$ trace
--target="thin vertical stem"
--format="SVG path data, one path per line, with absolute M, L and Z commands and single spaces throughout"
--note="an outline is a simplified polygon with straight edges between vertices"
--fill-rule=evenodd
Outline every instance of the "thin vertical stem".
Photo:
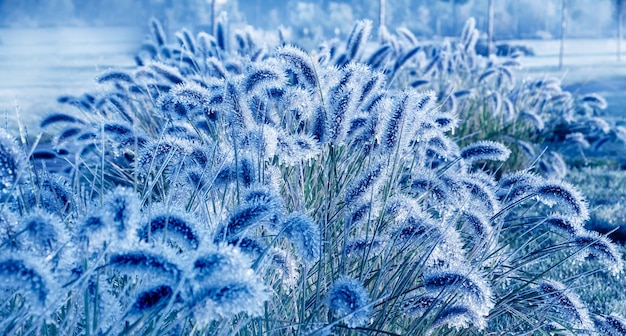
M 487 51 L 487 55 L 490 56 L 493 52 L 494 28 L 493 24 L 494 18 L 494 7 L 493 0 L 488 0 L 488 35 L 487 46 L 488 50 Z
M 623 36 L 623 32 L 622 28 L 623 24 L 623 4 L 622 0 L 617 0 L 616 6 L 617 16 L 617 59 L 619 63 L 621 60 L 621 44 Z
M 211 0 L 211 32 L 214 37 L 216 34 L 216 0 Z
M 562 69 L 563 67 L 564 45 L 566 28 L 567 24 L 566 17 L 567 19 L 567 0 L 562 0 L 562 7 L 561 28 L 561 39 L 560 43 L 559 64 L 559 69 Z
M 386 0 L 379 0 L 379 27 L 381 27 L 385 26 L 386 5 Z

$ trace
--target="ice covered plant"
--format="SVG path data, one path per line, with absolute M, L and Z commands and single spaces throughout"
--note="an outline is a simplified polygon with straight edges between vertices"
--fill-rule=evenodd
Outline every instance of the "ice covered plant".
M 371 309 L 369 296 L 362 284 L 354 278 L 343 277 L 336 280 L 329 289 L 327 294 L 329 309 L 335 318 L 346 324 L 350 328 L 360 327 L 368 324 Z
M 5 316 L 19 316 L 17 323 L 0 325 L 5 332 L 18 328 L 28 331 L 53 330 L 69 334 L 183 334 L 201 332 L 208 334 L 434 334 L 550 332 L 554 327 L 592 332 L 595 311 L 576 298 L 577 281 L 608 268 L 617 272 L 622 262 L 614 245 L 603 236 L 588 233 L 582 225 L 588 214 L 587 203 L 574 186 L 525 171 L 507 174 L 495 169 L 511 155 L 509 146 L 493 140 L 457 142 L 452 135 L 465 121 L 457 115 L 468 106 L 453 102 L 442 108 L 438 92 L 400 86 L 421 49 L 418 45 L 409 48 L 387 36 L 389 45 L 367 57 L 370 22 L 358 22 L 346 42 L 311 53 L 294 46 L 271 47 L 250 28 L 230 33 L 224 15 L 218 22 L 215 36 L 181 31 L 175 41 L 168 39 L 157 20 L 151 22 L 153 36 L 143 46 L 134 69 L 108 71 L 98 78 L 103 88 L 98 93 L 60 99 L 79 111 L 50 114 L 41 124 L 47 128 L 60 127 L 54 145 L 72 152 L 60 174 L 49 174 L 29 166 L 32 173 L 17 180 L 2 204 L 14 215 L 2 217 L 1 250 L 18 251 L 36 267 L 45 270 L 59 286 L 61 294 L 38 303 L 23 299 L 19 292 L 10 293 L 0 311 Z M 450 44 L 435 53 L 431 70 L 447 76 L 458 70 L 473 78 L 477 71 L 457 67 L 480 61 L 470 53 L 477 33 L 467 27 L 460 45 Z M 493 81 L 488 103 L 509 114 L 512 102 L 495 93 L 509 84 L 507 63 L 496 59 L 482 80 Z M 548 280 L 567 273 L 562 286 Z M 461 90 L 453 95 L 460 100 L 472 95 Z M 38 245 L 36 249 L 19 249 L 25 242 Z M 595 268 L 585 272 L 576 267 L 582 264 Z M 45 308 L 26 314 L 36 303 Z M 564 321 L 559 314 L 565 311 L 572 316 Z
M 0 183 L 1 191 L 4 193 L 8 192 L 11 187 L 15 184 L 22 173 L 25 166 L 25 156 L 23 152 L 11 135 L 5 129 L 0 129 Z
M 512 157 L 503 166 L 515 169 L 525 168 L 533 162 L 545 147 L 571 157 L 572 162 L 582 151 L 590 160 L 609 143 L 620 140 L 619 127 L 603 116 L 602 112 L 607 106 L 606 101 L 598 94 L 581 95 L 564 90 L 558 78 L 518 78 L 517 68 L 524 66 L 519 54 L 501 58 L 497 57 L 484 58 L 478 55 L 475 46 L 479 35 L 474 18 L 466 23 L 460 36 L 440 42 L 419 41 L 408 30 L 400 28 L 393 33 L 385 29 L 379 34 L 379 40 L 374 42 L 373 51 L 364 57 L 364 61 L 373 67 L 385 71 L 395 87 L 413 87 L 433 90 L 443 109 L 458 115 L 464 121 L 455 131 L 455 136 L 466 139 L 460 141 L 462 146 L 478 140 L 491 140 L 505 144 L 512 152 Z M 568 145 L 566 140 L 578 140 Z M 537 167 L 542 171 L 551 167 Z

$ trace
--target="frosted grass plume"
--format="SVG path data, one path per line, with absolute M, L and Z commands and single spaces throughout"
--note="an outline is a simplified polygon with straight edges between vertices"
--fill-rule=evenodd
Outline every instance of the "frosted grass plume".
M 149 63 L 148 68 L 156 74 L 160 75 L 163 78 L 167 80 L 172 84 L 181 84 L 185 82 L 184 78 L 179 69 L 162 63 L 154 62 L 150 64 Z
M 593 320 L 596 331 L 605 335 L 610 336 L 621 336 L 626 335 L 626 321 L 623 317 L 616 314 L 612 314 L 608 316 L 594 316 Z
M 154 39 L 158 46 L 164 46 L 167 41 L 166 36 L 163 29 L 161 24 L 160 21 L 153 17 L 153 18 L 150 19 L 150 25 L 151 29 Z
M 298 283 L 299 272 L 298 271 L 298 265 L 290 253 L 282 249 L 276 248 L 271 248 L 267 257 L 268 261 L 267 266 L 277 273 L 284 289 L 293 289 Z
M 164 209 L 163 205 L 152 206 L 154 213 L 152 213 L 146 223 L 138 230 L 137 235 L 141 241 L 151 242 L 163 240 L 174 244 L 185 251 L 193 250 L 197 249 L 200 243 L 200 237 L 198 230 L 200 226 L 191 215 L 178 210 L 170 210 Z
M 18 179 L 25 165 L 25 155 L 11 135 L 7 131 L 0 127 L 0 192 L 7 192 L 14 184 L 18 182 Z
M 187 272 L 188 276 L 185 282 L 184 300 L 193 313 L 195 318 L 202 322 L 208 322 L 221 318 L 229 318 L 242 312 L 252 316 L 262 315 L 264 303 L 270 299 L 270 295 L 258 276 L 250 267 L 250 262 L 237 248 L 222 244 L 219 245 L 212 245 L 202 248 L 207 251 L 198 257 Z
M 149 174 L 160 170 L 165 165 L 175 165 L 181 162 L 182 159 L 191 152 L 191 141 L 168 135 L 167 135 L 158 140 L 152 139 L 146 142 L 145 145 L 140 148 L 138 158 L 135 163 L 136 167 L 141 174 Z
M 7 289 L 9 294 L 18 292 L 28 299 L 31 304 L 31 308 L 35 308 L 35 314 L 45 307 L 50 295 L 55 289 L 50 275 L 45 268 L 43 260 L 40 260 L 35 257 L 22 255 L 16 255 L 0 257 L 0 276 L 3 280 L 0 286 L 3 289 Z M 3 296 L 3 300 L 8 300 L 11 298 Z
M 294 246 L 297 254 L 302 260 L 306 264 L 310 265 L 317 261 L 320 257 L 321 243 L 321 235 L 319 225 L 315 222 L 313 218 L 306 214 L 302 213 L 293 213 L 284 220 L 283 227 L 283 234 Z
M 210 102 L 211 98 L 211 92 L 205 88 L 197 84 L 188 82 L 174 86 L 168 93 L 160 96 L 157 101 L 158 110 L 166 117 L 173 120 L 184 120 L 192 118 L 196 115 L 201 115 L 206 113 L 207 106 Z
M 166 305 L 172 297 L 174 293 L 174 291 L 170 285 L 158 285 L 157 286 L 146 289 L 137 294 L 135 299 L 129 311 L 129 315 L 143 315 L 149 311 Z
M 224 223 L 220 227 L 215 235 L 215 241 L 230 241 L 234 239 L 239 238 L 244 234 L 252 234 L 252 230 L 253 230 L 263 223 L 273 219 L 275 208 L 274 210 L 270 204 L 252 203 L 254 204 L 242 204 L 231 211 L 231 213 Z
M 373 255 L 377 254 L 385 247 L 389 237 L 383 236 L 381 238 L 367 239 L 363 237 L 359 237 L 354 239 L 349 240 L 345 245 L 344 250 L 347 255 L 352 255 L 356 257 L 360 257 L 363 253 L 367 252 Z
M 608 105 L 604 97 L 594 93 L 592 93 L 584 96 L 580 98 L 581 102 L 588 105 L 593 108 L 596 108 L 602 110 L 606 109 Z
M 492 216 L 500 210 L 500 204 L 495 195 L 492 187 L 474 176 L 469 175 L 463 179 L 463 183 L 467 190 L 470 197 L 470 204 L 479 208 L 484 209 L 487 215 Z
M 159 282 L 156 280 L 168 281 L 168 283 L 176 283 L 181 279 L 182 273 L 181 269 L 177 263 L 171 261 L 166 253 L 158 252 L 151 249 L 133 249 L 125 251 L 121 249 L 110 254 L 107 266 L 125 274 L 131 274 L 140 278 L 146 282 Z
M 467 210 L 462 213 L 461 219 L 463 223 L 463 228 L 468 230 L 479 240 L 485 240 L 491 235 L 492 229 L 491 225 L 487 217 L 479 212 L 474 210 Z
M 335 318 L 341 319 L 350 328 L 363 327 L 369 323 L 371 311 L 369 295 L 361 282 L 357 279 L 346 276 L 342 276 L 336 280 L 330 287 L 327 294 L 327 300 L 329 309 Z
M 286 77 L 282 68 L 275 62 L 269 60 L 251 67 L 247 70 L 242 83 L 243 89 L 248 95 L 256 92 L 264 92 L 264 91 L 274 87 L 282 87 L 286 81 Z
M 134 80 L 132 76 L 128 73 L 124 71 L 118 70 L 110 70 L 99 75 L 96 80 L 99 84 L 110 82 L 117 83 L 133 84 Z
M 86 123 L 83 120 L 79 119 L 74 116 L 68 114 L 57 112 L 47 115 L 39 124 L 41 128 L 46 128 L 46 127 L 60 123 L 68 124 L 82 124 Z
M 17 234 L 21 250 L 27 250 L 39 256 L 47 256 L 55 251 L 68 241 L 69 236 L 65 226 L 58 217 L 43 210 L 38 209 L 22 217 L 19 221 Z
M 567 210 L 572 216 L 572 220 L 583 222 L 589 218 L 588 206 L 586 201 L 583 196 L 575 187 L 568 183 L 563 181 L 546 181 L 537 186 L 534 192 L 542 202 L 544 202 L 550 205 L 557 204 Z
M 278 225 L 285 210 L 285 206 L 281 196 L 269 185 L 253 184 L 242 193 L 242 199 L 246 204 L 253 205 L 260 205 L 267 206 L 271 214 L 266 220 L 272 225 L 275 230 L 275 225 Z
M 443 292 L 449 294 L 454 294 L 461 295 L 472 304 L 473 311 L 481 315 L 486 316 L 493 307 L 492 296 L 491 290 L 487 282 L 475 272 L 470 272 L 468 269 L 462 268 L 460 269 L 448 269 L 432 271 L 425 275 L 424 280 L 424 286 L 426 290 L 435 294 Z
M 311 90 L 319 88 L 319 81 L 314 64 L 308 54 L 299 48 L 291 46 L 285 46 L 279 48 L 276 52 L 276 57 L 284 62 L 286 66 L 301 78 L 303 84 Z
M 103 208 L 106 224 L 114 228 L 118 240 L 134 240 L 135 235 L 140 223 L 141 209 L 139 196 L 134 190 L 119 186 L 105 194 Z
M 622 271 L 624 267 L 620 249 L 605 236 L 603 236 L 593 231 L 579 230 L 573 240 L 574 244 L 577 249 L 583 249 L 583 253 L 587 256 L 591 256 L 596 258 L 612 272 L 616 274 Z
M 375 188 L 376 183 L 382 175 L 384 169 L 382 164 L 378 163 L 374 163 L 372 168 L 368 170 L 363 172 L 360 176 L 356 177 L 355 179 L 347 189 L 344 198 L 344 204 L 351 205 L 365 195 L 371 188 Z
M 90 252 L 94 252 L 102 248 L 106 242 L 107 243 L 112 242 L 117 243 L 118 241 L 114 239 L 113 242 L 110 238 L 112 235 L 110 226 L 105 224 L 105 216 L 102 216 L 101 210 L 92 205 L 87 209 L 85 213 L 78 217 L 75 223 L 76 225 L 76 231 L 72 237 L 80 248 Z
M 409 128 L 407 115 L 409 112 L 409 100 L 410 98 L 408 93 L 404 93 L 400 98 L 396 100 L 391 113 L 388 117 L 386 124 L 382 130 L 382 133 L 380 137 L 381 149 L 383 153 L 388 154 L 392 152 L 399 144 L 399 142 L 402 136 L 406 137 L 409 136 L 409 132 L 407 132 Z
M 585 135 L 579 132 L 573 132 L 566 135 L 564 141 L 565 139 L 565 142 L 581 148 L 586 149 L 590 147 L 590 143 L 586 139 Z
M 527 122 L 537 131 L 541 131 L 545 129 L 545 123 L 543 119 L 540 115 L 533 111 L 529 110 L 525 110 L 519 113 L 519 120 L 523 120 Z
M 389 45 L 382 45 L 367 58 L 368 59 L 363 62 L 368 65 L 373 69 L 381 69 L 388 61 L 393 53 L 393 48 Z
M 582 303 L 577 294 L 560 282 L 548 279 L 543 279 L 537 284 L 539 292 L 543 295 L 547 308 L 559 314 L 559 318 L 572 324 L 574 328 L 585 330 L 593 330 L 593 325 L 586 307 Z
M 510 150 L 503 145 L 499 143 L 487 140 L 483 140 L 471 144 L 461 150 L 460 156 L 466 161 L 470 163 L 483 160 L 500 161 L 504 161 L 508 158 L 510 154 Z
M 404 220 L 400 222 L 390 229 L 389 235 L 392 237 L 393 241 L 398 243 L 402 246 L 407 246 L 410 244 L 428 241 L 432 242 L 441 239 L 441 233 L 439 229 L 432 219 L 423 214 L 417 214 L 413 213 Z
M 435 296 L 424 294 L 421 295 L 417 295 L 404 299 L 402 303 L 402 308 L 404 312 L 410 316 L 419 318 L 423 317 L 425 313 L 431 310 L 435 309 L 440 306 L 443 302 Z

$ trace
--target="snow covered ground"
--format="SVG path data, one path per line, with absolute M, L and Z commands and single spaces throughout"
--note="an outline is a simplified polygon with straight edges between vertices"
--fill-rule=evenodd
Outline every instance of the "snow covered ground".
M 530 47 L 535 51 L 536 55 L 531 57 L 525 57 L 522 62 L 524 66 L 521 72 L 534 76 L 554 76 L 562 79 L 564 88 L 572 92 L 587 93 L 595 92 L 604 96 L 609 104 L 608 108 L 605 112 L 612 116 L 626 118 L 626 41 L 622 42 L 622 62 L 617 62 L 617 41 L 613 39 L 578 39 L 565 41 L 563 67 L 562 71 L 558 66 L 560 41 L 556 40 L 530 40 L 510 41 L 514 44 L 523 44 Z
M 42 114 L 59 109 L 55 99 L 61 95 L 78 95 L 86 91 L 96 90 L 95 79 L 101 71 L 114 67 L 128 67 L 133 65 L 133 55 L 138 48 L 144 36 L 140 28 L 113 27 L 101 28 L 84 28 L 54 28 L 0 29 L 0 127 L 7 125 L 11 129 L 17 129 L 16 117 L 18 108 L 24 125 L 29 129 L 29 136 L 39 133 L 37 126 Z

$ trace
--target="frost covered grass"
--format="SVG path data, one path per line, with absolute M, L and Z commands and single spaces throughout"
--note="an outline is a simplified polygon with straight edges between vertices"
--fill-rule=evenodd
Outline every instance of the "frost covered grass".
M 598 274 L 608 279 L 622 272 L 622 251 L 606 237 L 583 228 L 590 212 L 582 193 L 553 174 L 546 177 L 527 169 L 516 171 L 503 168 L 513 151 L 498 138 L 458 136 L 465 122 L 463 105 L 446 105 L 446 89 L 424 90 L 402 85 L 421 49 L 394 42 L 401 37 L 383 33 L 381 48 L 368 55 L 365 47 L 372 29 L 370 21 L 358 21 L 347 40 L 308 52 L 283 41 L 270 47 L 264 34 L 249 28 L 228 34 L 227 19 L 221 16 L 215 36 L 181 30 L 171 43 L 157 21 L 151 21 L 153 36 L 144 43 L 132 71 L 111 70 L 99 76 L 102 91 L 60 99 L 69 109 L 45 116 L 41 126 L 56 133 L 53 150 L 41 150 L 0 130 L 0 152 L 2 197 L 0 277 L 3 285 L 0 328 L 5 334 L 135 334 L 280 335 L 379 334 L 384 335 L 461 334 L 579 333 L 620 329 L 621 313 L 592 303 L 603 291 L 584 284 Z M 484 62 L 465 45 L 465 57 L 446 58 L 446 67 L 428 80 L 442 85 L 470 62 Z M 476 38 L 470 21 L 462 41 Z M 485 101 L 481 85 L 475 82 L 476 101 Z M 499 68 L 495 81 L 507 72 Z M 432 67 L 439 70 L 441 55 Z

